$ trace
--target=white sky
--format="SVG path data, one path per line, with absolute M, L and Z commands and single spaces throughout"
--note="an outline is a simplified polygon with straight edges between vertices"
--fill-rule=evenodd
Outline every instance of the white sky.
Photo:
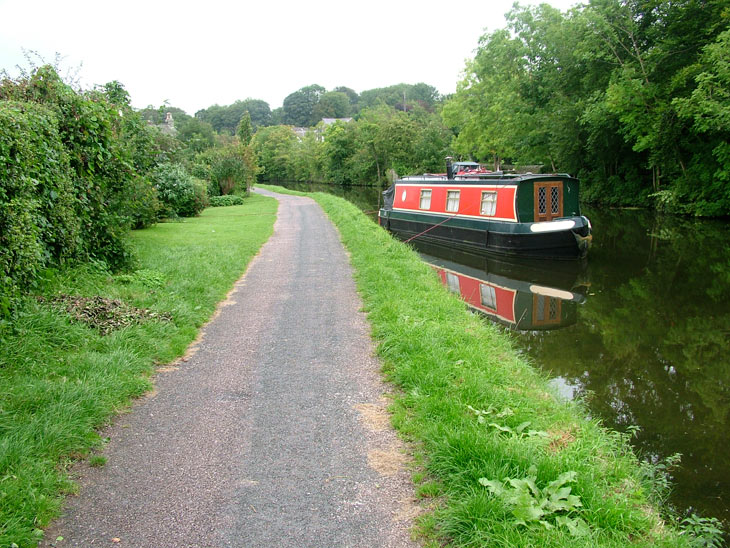
M 16 75 L 15 65 L 27 66 L 22 49 L 35 51 L 51 62 L 57 52 L 63 56 L 62 69 L 81 67 L 80 75 L 83 88 L 118 79 L 130 93 L 134 107 L 160 106 L 165 100 L 191 114 L 214 104 L 226 105 L 248 97 L 266 100 L 272 109 L 279 107 L 287 95 L 306 85 L 319 84 L 328 89 L 343 85 L 358 91 L 397 84 L 426 82 L 445 94 L 454 92 L 467 58 L 472 58 L 482 33 L 505 27 L 504 14 L 511 8 L 512 0 L 457 0 L 434 2 L 427 0 L 372 0 L 361 2 L 326 0 L 278 0 L 189 2 L 164 0 L 122 1 L 0 0 L 0 67 Z M 564 11 L 577 2 L 572 0 L 546 0 L 550 4 Z M 523 0 L 523 4 L 538 3 L 534 0 Z

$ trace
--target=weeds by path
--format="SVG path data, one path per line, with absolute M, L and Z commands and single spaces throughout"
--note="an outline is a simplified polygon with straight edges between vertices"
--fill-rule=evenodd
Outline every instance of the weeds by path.
M 50 274 L 37 293 L 26 299 L 11 328 L 0 335 L 0 548 L 36 546 L 42 527 L 58 512 L 64 494 L 76 489 L 66 473 L 70 464 L 104 444 L 96 430 L 150 387 L 155 364 L 165 364 L 180 356 L 197 334 L 273 230 L 277 201 L 260 196 L 252 196 L 241 206 L 205 210 L 201 216 L 134 232 L 132 238 L 140 261 L 135 271 L 114 275 L 97 263 Z M 103 465 L 103 457 L 95 457 L 91 465 Z

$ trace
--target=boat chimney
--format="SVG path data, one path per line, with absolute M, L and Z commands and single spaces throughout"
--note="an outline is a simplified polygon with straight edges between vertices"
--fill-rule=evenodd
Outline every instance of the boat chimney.
M 452 164 L 452 157 L 447 155 L 446 160 L 446 167 L 447 179 L 451 180 L 454 179 L 454 176 Z

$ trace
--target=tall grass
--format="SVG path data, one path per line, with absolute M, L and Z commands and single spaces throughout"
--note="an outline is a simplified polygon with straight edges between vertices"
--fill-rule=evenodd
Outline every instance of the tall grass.
M 154 310 L 162 319 L 145 321 L 102 336 L 97 330 L 73 320 L 65 311 L 38 301 L 37 294 L 26 299 L 11 328 L 0 335 L 0 547 L 31 547 L 42 535 L 41 529 L 58 511 L 64 494 L 76 489 L 67 474 L 68 466 L 103 443 L 96 430 L 150 387 L 155 365 L 170 362 L 182 354 L 261 246 L 271 234 L 277 206 L 275 200 L 254 195 L 241 206 L 205 210 L 200 217 L 134 232 L 131 237 L 139 259 L 135 272 L 113 275 L 98 263 L 51 273 L 37 293 L 48 298 L 61 294 L 114 298 L 137 308 Z
M 690 546 L 690 540 L 659 518 L 659 510 L 651 501 L 651 494 L 657 487 L 650 482 L 633 453 L 625 436 L 602 428 L 579 403 L 562 401 L 549 388 L 548 379 L 515 351 L 507 337 L 494 326 L 470 312 L 462 302 L 442 287 L 436 275 L 411 249 L 389 235 L 347 201 L 322 193 L 311 194 L 338 228 L 351 257 L 358 285 L 387 378 L 398 388 L 391 408 L 395 427 L 414 447 L 416 467 L 413 474 L 421 497 L 433 499 L 434 511 L 423 516 L 420 527 L 426 541 L 435 545 L 509 547 L 523 546 L 558 547 Z M 562 500 L 566 509 L 542 515 L 532 514 L 550 490 L 550 484 L 563 477 L 575 478 L 568 484 L 572 497 Z M 527 487 L 519 497 L 499 496 L 479 480 L 499 483 L 514 495 L 509 478 L 522 487 L 532 480 L 536 490 Z

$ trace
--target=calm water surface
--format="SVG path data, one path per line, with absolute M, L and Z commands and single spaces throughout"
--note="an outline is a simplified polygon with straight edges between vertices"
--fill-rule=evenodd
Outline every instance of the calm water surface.
M 609 427 L 626 433 L 639 427 L 632 443 L 640 457 L 656 463 L 679 452 L 682 456 L 680 466 L 672 470 L 675 488 L 670 501 L 682 512 L 692 511 L 730 523 L 730 223 L 723 221 L 705 221 L 664 216 L 638 210 L 604 210 L 584 208 L 594 227 L 594 242 L 586 263 L 523 263 L 456 253 L 431 246 L 416 247 L 437 267 L 444 283 L 487 317 L 505 325 L 520 349 L 533 363 L 551 373 L 557 390 L 566 397 L 585 399 L 591 413 Z M 337 193 L 369 211 L 377 209 L 377 189 L 362 187 L 340 188 L 324 185 L 319 190 L 337 189 Z

